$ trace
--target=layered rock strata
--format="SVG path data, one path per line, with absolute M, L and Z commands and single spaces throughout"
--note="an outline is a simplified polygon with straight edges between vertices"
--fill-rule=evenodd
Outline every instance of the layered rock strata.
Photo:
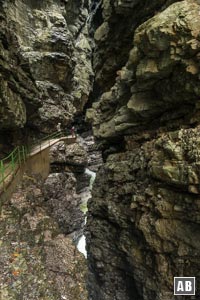
M 144 131 L 146 128 L 155 130 L 159 127 L 176 128 L 181 125 L 186 124 L 192 125 L 198 123 L 198 106 L 199 90 L 198 86 L 199 74 L 199 17 L 199 4 L 182 1 L 172 5 L 167 9 L 159 13 L 137 28 L 134 36 L 133 47 L 129 54 L 127 64 L 118 72 L 115 85 L 107 92 L 103 94 L 98 102 L 94 103 L 93 109 L 89 110 L 87 114 L 88 120 L 92 120 L 95 136 L 102 138 L 112 138 L 138 132 Z
M 161 3 L 154 1 L 148 4 L 144 1 L 149 9 L 154 5 L 152 15 L 148 20 L 133 30 L 131 38 L 133 43 L 121 62 L 123 67 L 117 64 L 117 74 L 113 72 L 113 65 L 99 63 L 96 72 L 97 84 L 104 84 L 104 79 L 111 75 L 112 80 L 106 86 L 106 91 L 87 113 L 87 118 L 93 123 L 93 131 L 104 153 L 104 164 L 97 176 L 94 186 L 93 197 L 89 204 L 89 210 L 87 230 L 87 244 L 90 273 L 89 280 L 89 289 L 91 300 L 163 300 L 176 299 L 173 295 L 173 276 L 197 276 L 197 292 L 200 277 L 199 268 L 200 247 L 199 202 L 199 185 L 200 181 L 199 166 L 200 161 L 199 152 L 199 77 L 200 25 L 199 21 L 200 7 L 196 1 L 179 1 L 169 6 L 170 2 Z M 134 11 L 140 18 L 146 13 L 139 10 L 139 2 L 120 1 L 104 2 L 104 23 L 96 33 L 100 44 L 97 53 L 102 53 L 105 44 L 110 44 L 112 29 L 115 33 L 114 23 L 109 23 L 106 18 L 117 18 L 122 14 L 127 17 L 127 12 Z M 123 40 L 122 33 L 118 31 L 119 44 Z M 124 21 L 118 26 L 127 26 Z M 108 72 L 104 67 L 108 66 Z
M 108 0 L 104 0 L 102 3 L 102 11 L 103 23 L 99 26 L 94 35 L 96 46 L 94 54 L 95 85 L 95 91 L 107 91 L 111 88 L 115 81 L 116 73 L 121 67 L 125 65 L 128 59 L 129 52 L 132 47 L 132 40 L 135 29 L 146 20 L 163 10 L 171 3 L 175 2 L 175 0 L 155 0 L 150 2 L 146 0 L 138 1 L 116 0 L 112 1 Z
M 0 1 L 1 17 L 0 34 L 1 44 L 0 42 L 1 63 L 1 93 L 0 128 L 6 129 L 21 128 L 26 124 L 35 130 L 42 132 L 49 132 L 55 129 L 56 123 L 61 122 L 64 127 L 72 121 L 75 114 L 81 112 L 88 98 L 91 87 L 93 77 L 93 73 L 91 65 L 91 51 L 90 41 L 88 33 L 88 18 L 90 6 L 88 1 L 56 1 L 50 0 L 43 2 L 26 0 L 26 1 L 14 0 L 16 1 Z

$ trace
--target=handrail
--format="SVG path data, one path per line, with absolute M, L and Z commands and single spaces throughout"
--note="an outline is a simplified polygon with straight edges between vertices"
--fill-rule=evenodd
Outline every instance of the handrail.
M 4 161 L 8 159 L 13 155 L 14 155 L 14 154 L 17 150 L 18 147 L 16 147 L 8 156 L 1 160 L 3 160 Z
M 23 163 L 26 161 L 28 156 L 34 148 L 34 147 L 39 146 L 41 152 L 42 148 L 42 143 L 49 140 L 49 147 L 50 145 L 50 140 L 57 138 L 62 138 L 60 137 L 66 136 L 66 132 L 62 131 L 57 131 L 36 141 L 36 142 L 30 145 L 26 145 L 18 146 L 6 157 L 1 160 L 0 161 L 0 186 L 2 183 L 3 187 L 3 190 L 5 193 L 6 189 L 6 184 L 5 180 L 10 176 L 15 174 L 18 169 L 21 165 Z

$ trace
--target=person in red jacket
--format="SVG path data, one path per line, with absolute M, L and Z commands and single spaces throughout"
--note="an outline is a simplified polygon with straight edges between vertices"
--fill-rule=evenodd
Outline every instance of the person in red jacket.
M 71 129 L 71 133 L 72 137 L 76 137 L 75 127 L 73 126 Z

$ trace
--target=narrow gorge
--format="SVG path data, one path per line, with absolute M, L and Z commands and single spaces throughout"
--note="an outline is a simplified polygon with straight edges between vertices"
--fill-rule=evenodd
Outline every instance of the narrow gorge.
M 200 299 L 200 94 L 200 0 L 43 0 L 0 0 L 0 268 L 0 300 L 153 300 Z M 174 277 L 196 277 L 196 285 L 194 294 L 178 296 L 174 295 Z M 38 148 L 38 152 L 32 159 L 31 149 Z M 8 160 L 11 161 L 11 172 L 8 177 Z

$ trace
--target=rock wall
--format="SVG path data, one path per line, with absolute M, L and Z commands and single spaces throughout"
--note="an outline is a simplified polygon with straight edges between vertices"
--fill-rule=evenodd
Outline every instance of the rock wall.
M 200 7 L 197 0 L 178 1 L 174 0 L 105 0 L 101 1 L 67 0 L 26 1 L 18 0 L 0 0 L 0 155 L 8 144 L 17 145 L 19 137 L 23 141 L 31 136 L 54 131 L 59 121 L 65 129 L 82 110 L 89 98 L 93 105 L 87 112 L 87 121 L 91 122 L 97 142 L 96 151 L 102 150 L 104 163 L 96 178 L 92 199 L 89 203 L 87 232 L 89 273 L 88 287 L 91 300 L 175 300 L 173 293 L 173 276 L 196 276 L 199 283 L 200 230 L 199 225 L 199 185 L 200 181 L 199 166 L 199 119 L 199 99 Z M 75 177 L 71 174 L 63 174 L 68 171 L 82 174 L 86 164 L 85 151 L 75 144 L 69 149 L 69 153 L 59 145 L 54 158 L 54 172 L 47 180 L 44 191 L 50 215 L 55 218 L 65 233 L 76 230 L 66 209 L 73 198 Z M 98 27 L 94 35 L 96 46 L 92 55 L 93 42 L 88 34 Z M 50 267 L 57 273 L 56 260 L 49 262 Z M 63 244 L 62 238 L 55 241 L 56 247 Z M 57 299 L 53 292 L 48 299 Z M 91 8 L 96 15 L 90 16 Z M 5 280 L 7 297 L 9 291 Z M 95 78 L 93 90 L 92 86 L 94 74 Z M 60 195 L 60 186 L 64 192 Z M 63 194 L 68 201 L 63 201 Z M 58 167 L 60 173 L 55 175 Z M 76 299 L 73 293 L 71 298 Z M 20 275 L 15 272 L 13 276 Z
M 99 88 L 99 98 L 87 112 L 87 118 L 93 125 L 93 131 L 104 155 L 104 164 L 97 176 L 94 186 L 93 197 L 89 204 L 89 210 L 87 230 L 87 244 L 90 273 L 89 278 L 89 292 L 91 300 L 163 300 L 176 299 L 173 295 L 173 276 L 196 276 L 197 290 L 199 289 L 200 269 L 199 261 L 200 251 L 199 187 L 200 179 L 199 166 L 200 162 L 199 149 L 199 77 L 200 25 L 199 21 L 200 7 L 197 1 L 122 1 L 115 1 L 103 1 L 103 12 L 104 22 L 96 31 L 97 48 L 94 55 L 95 83 Z
M 74 300 L 87 299 L 86 280 L 87 267 L 84 257 L 78 252 L 73 244 L 72 240 L 67 233 L 71 232 L 71 225 L 70 220 L 65 217 L 65 228 L 59 227 L 63 221 L 63 216 L 60 212 L 61 223 L 57 214 L 51 215 L 49 202 L 51 195 L 51 191 L 47 194 L 45 190 L 50 180 L 52 181 L 51 174 L 45 183 L 38 177 L 29 176 L 25 175 L 22 181 L 9 201 L 1 206 L 0 225 L 0 242 L 1 248 L 0 259 L 1 269 L 0 292 L 0 299 L 17 300 L 15 299 L 34 300 L 44 299 L 53 300 L 65 299 Z M 57 187 L 61 188 L 62 178 L 54 176 L 54 183 L 57 179 Z M 60 211 L 62 203 L 59 198 L 54 198 L 54 202 L 57 202 L 57 212 L 60 203 Z M 68 183 L 74 191 L 75 189 L 75 179 Z M 68 204 L 68 209 L 73 211 L 72 206 L 68 198 L 66 205 Z M 74 227 L 76 221 L 74 219 Z
M 87 166 L 87 154 L 83 147 L 78 142 L 68 145 L 64 141 L 54 145 L 50 150 L 51 173 L 46 181 L 44 185 L 44 193 L 46 202 L 49 212 L 58 223 L 63 233 L 72 234 L 75 241 L 78 236 L 82 234 L 85 218 L 85 217 L 81 210 L 82 200 L 80 194 L 81 188 L 89 186 L 89 179 L 84 176 L 85 167 Z
M 175 0 L 154 0 L 150 2 L 146 0 L 137 0 L 131 1 L 125 0 L 119 1 L 121 0 L 102 0 L 102 10 L 103 22 L 96 31 L 94 36 L 96 44 L 96 49 L 94 55 L 95 85 L 96 89 L 102 91 L 107 91 L 111 88 L 115 81 L 116 73 L 127 62 L 128 56 L 132 46 L 132 41 L 134 32 L 137 27 L 146 20 L 156 14 L 159 10 L 163 10 L 171 3 L 175 2 Z
M 58 121 L 65 127 L 72 122 L 75 115 L 81 112 L 88 98 L 90 92 L 93 79 L 93 73 L 91 63 L 91 52 L 90 39 L 88 33 L 88 18 L 90 6 L 90 1 L 63 1 L 59 0 L 37 1 L 25 0 L 27 1 L 16 0 L 14 1 L 0 1 L 1 20 L 0 29 L 0 41 L 1 67 L 0 71 L 1 88 L 0 99 L 1 103 L 0 116 L 0 129 L 7 129 L 12 130 L 17 128 L 28 127 L 28 133 L 30 136 L 30 129 L 42 132 L 52 132 L 55 128 Z

